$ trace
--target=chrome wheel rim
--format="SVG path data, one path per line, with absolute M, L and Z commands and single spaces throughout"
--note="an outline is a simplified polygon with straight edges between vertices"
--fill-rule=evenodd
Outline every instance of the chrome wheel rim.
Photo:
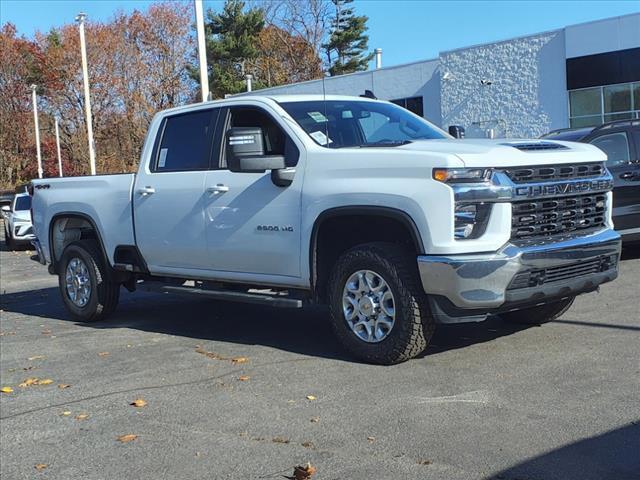
M 385 339 L 391 331 L 395 322 L 395 302 L 393 294 L 389 286 L 382 276 L 372 270 L 359 270 L 351 275 L 346 282 L 343 291 L 343 312 L 344 318 L 351 330 L 359 339 L 369 343 L 376 343 Z
M 66 289 L 67 295 L 73 304 L 79 307 L 85 307 L 89 301 L 91 293 L 91 281 L 88 269 L 86 265 L 82 259 L 75 257 L 68 262 L 65 274 Z

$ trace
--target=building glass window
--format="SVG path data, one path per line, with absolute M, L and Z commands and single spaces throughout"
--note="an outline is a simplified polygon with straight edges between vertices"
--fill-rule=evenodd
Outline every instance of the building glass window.
M 423 117 L 423 96 L 415 97 L 406 98 L 391 100 L 391 102 L 400 106 L 406 109 L 419 116 Z
M 575 128 L 597 126 L 603 123 L 619 120 L 635 119 L 640 118 L 640 82 L 621 84 L 587 88 L 569 91 L 570 127 Z

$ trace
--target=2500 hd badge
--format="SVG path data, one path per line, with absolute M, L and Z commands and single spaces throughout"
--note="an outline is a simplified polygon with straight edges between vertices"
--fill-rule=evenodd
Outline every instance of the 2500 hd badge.
M 258 231 L 270 231 L 277 232 L 281 231 L 286 232 L 293 232 L 294 230 L 292 226 L 284 226 L 280 227 L 276 225 L 258 225 L 257 228 Z

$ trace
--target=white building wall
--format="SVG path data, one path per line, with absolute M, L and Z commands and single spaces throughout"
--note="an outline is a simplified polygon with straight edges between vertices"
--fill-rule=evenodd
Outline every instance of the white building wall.
M 440 55 L 440 69 L 442 77 L 441 94 L 441 109 L 442 125 L 445 129 L 450 125 L 461 125 L 466 128 L 468 137 L 485 137 L 490 130 L 498 137 L 537 137 L 553 129 L 566 127 L 568 123 L 564 33 L 560 30 L 496 43 L 446 52 Z
M 640 44 L 640 13 L 617 17 L 566 27 L 565 31 L 566 39 L 566 57 L 571 58 L 633 48 L 637 48 Z

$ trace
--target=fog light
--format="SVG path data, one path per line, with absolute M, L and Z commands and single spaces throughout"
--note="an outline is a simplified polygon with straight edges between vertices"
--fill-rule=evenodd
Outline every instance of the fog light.
M 490 206 L 486 204 L 462 204 L 456 205 L 455 212 L 454 237 L 458 239 L 478 238 L 485 231 L 490 209 Z

